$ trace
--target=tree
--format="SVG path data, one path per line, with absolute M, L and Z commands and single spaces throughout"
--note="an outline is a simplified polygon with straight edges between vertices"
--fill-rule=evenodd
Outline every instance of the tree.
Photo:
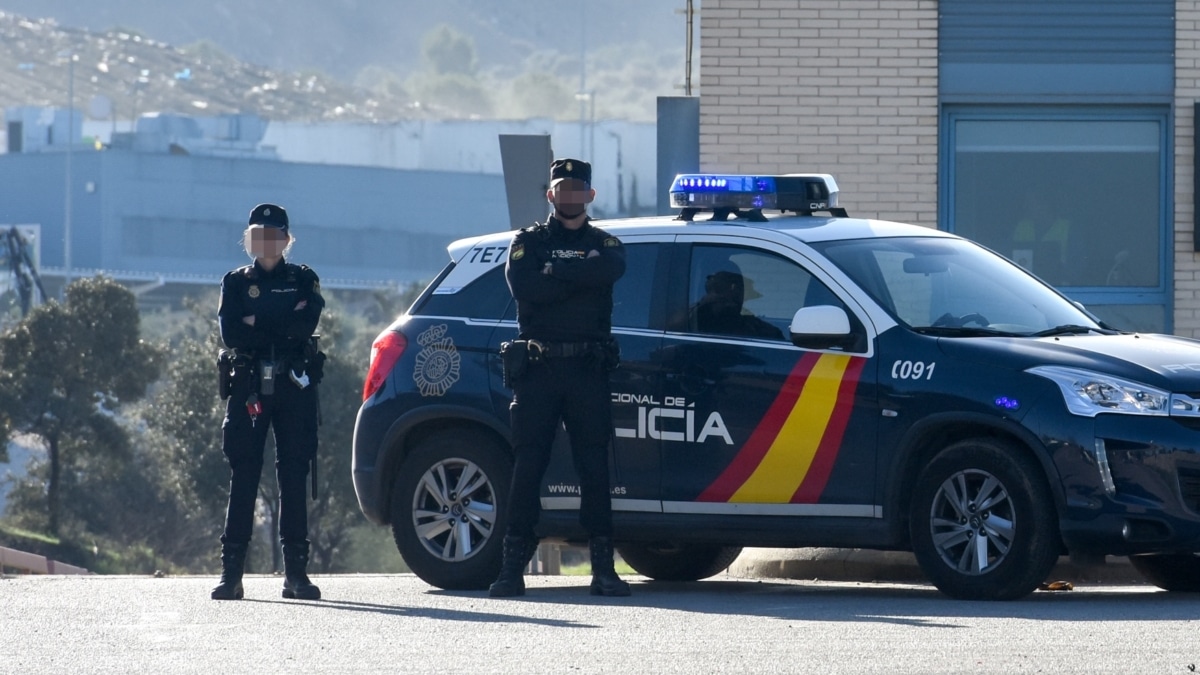
M 567 119 L 575 112 L 574 106 L 575 102 L 573 93 L 561 78 L 549 73 L 541 72 L 525 72 L 513 79 L 510 88 L 510 110 L 504 112 L 513 118 L 544 117 L 555 119 Z
M 343 322 L 338 314 L 327 309 L 322 318 L 322 342 L 328 355 L 320 388 L 322 423 L 319 430 L 318 475 L 319 495 L 310 509 L 312 560 L 321 572 L 339 571 L 340 554 L 347 548 L 352 528 L 367 522 L 359 509 L 351 478 L 352 468 L 350 442 L 352 438 L 361 396 L 366 364 L 355 364 L 352 353 L 346 349 L 353 337 L 343 332 Z
M 50 302 L 35 309 L 16 328 L 0 336 L 0 419 L 7 419 L 5 442 L 11 432 L 37 435 L 44 441 L 48 457 L 45 510 L 47 530 L 58 535 L 62 506 L 63 473 L 91 458 L 128 452 L 128 438 L 115 417 L 121 405 L 140 399 L 157 374 L 162 352 L 139 338 L 139 315 L 133 293 L 110 278 L 99 276 L 72 282 L 67 288 L 65 303 Z
M 464 115 L 485 116 L 491 113 L 492 105 L 487 89 L 477 74 L 477 60 L 474 39 L 444 24 L 428 32 L 422 40 L 422 58 L 425 70 L 411 77 L 406 87 L 423 106 L 443 109 L 450 112 Z
M 218 343 L 213 322 L 202 317 L 200 306 L 193 306 L 184 335 L 176 336 L 172 350 L 172 358 L 152 399 L 137 411 L 137 417 L 146 430 L 135 442 L 147 472 L 152 474 L 159 497 L 164 505 L 154 522 L 143 524 L 147 544 L 160 556 L 181 567 L 205 569 L 215 560 L 214 543 L 219 535 L 228 494 L 229 469 L 221 450 L 221 427 L 224 415 L 224 403 L 217 394 L 217 371 L 215 363 Z
M 426 34 L 422 41 L 422 59 L 427 69 L 435 75 L 446 75 L 457 74 L 474 76 L 477 69 L 477 57 L 474 39 L 458 31 L 446 24 L 440 24 Z

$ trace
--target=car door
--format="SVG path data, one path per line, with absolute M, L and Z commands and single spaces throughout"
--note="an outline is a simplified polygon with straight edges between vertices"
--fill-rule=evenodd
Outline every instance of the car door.
M 822 271 L 818 277 L 794 252 L 766 240 L 749 246 L 745 238 L 680 237 L 676 260 L 679 285 L 673 292 L 673 316 L 663 341 L 664 408 L 650 426 L 663 438 L 663 511 L 685 513 L 879 517 L 875 496 L 875 455 L 878 412 L 876 369 L 865 325 Z M 809 350 L 792 345 L 788 326 L 797 309 L 813 305 L 833 305 L 847 310 L 853 329 L 864 337 L 850 350 Z
M 610 374 L 612 393 L 613 439 L 610 477 L 613 512 L 661 512 L 661 458 L 658 438 L 645 432 L 645 408 L 661 397 L 661 379 L 655 357 L 661 348 L 665 294 L 654 290 L 666 283 L 666 248 L 663 236 L 633 235 L 620 237 L 626 249 L 626 272 L 614 285 L 613 332 L 621 347 L 621 365 Z M 544 511 L 573 511 L 579 508 L 579 486 L 566 433 L 560 426 L 547 472 L 541 500 Z

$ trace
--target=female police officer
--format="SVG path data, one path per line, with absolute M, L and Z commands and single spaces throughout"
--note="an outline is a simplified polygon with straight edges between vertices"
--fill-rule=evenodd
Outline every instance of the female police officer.
M 230 493 L 222 542 L 222 577 L 212 592 L 212 599 L 242 599 L 242 574 L 250 537 L 268 427 L 273 427 L 276 444 L 276 470 L 280 493 L 279 533 L 285 560 L 284 598 L 320 599 L 320 590 L 306 577 L 309 543 L 307 538 L 306 477 L 317 448 L 318 409 L 315 391 L 319 368 L 312 337 L 324 305 L 317 276 L 310 268 L 283 260 L 292 243 L 286 210 L 273 204 L 260 204 L 252 210 L 244 237 L 244 248 L 254 263 L 229 272 L 223 278 L 218 316 L 221 338 L 232 354 L 232 376 L 222 396 L 229 394 L 223 428 L 223 451 L 231 467 Z

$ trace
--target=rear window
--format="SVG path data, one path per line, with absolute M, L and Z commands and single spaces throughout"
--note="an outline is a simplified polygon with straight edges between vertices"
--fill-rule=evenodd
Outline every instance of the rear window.
M 498 265 L 454 294 L 429 294 L 426 300 L 413 314 L 424 316 L 441 316 L 491 320 L 500 320 L 507 315 L 511 318 L 516 313 L 510 310 L 513 300 L 504 275 L 504 265 Z

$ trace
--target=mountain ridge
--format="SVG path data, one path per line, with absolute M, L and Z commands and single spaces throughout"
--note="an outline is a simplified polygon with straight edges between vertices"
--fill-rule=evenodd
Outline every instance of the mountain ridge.
M 421 40 L 432 28 L 445 23 L 474 41 L 480 72 L 492 84 L 530 72 L 552 72 L 569 95 L 581 85 L 608 88 L 600 103 L 616 116 L 653 116 L 653 94 L 672 94 L 673 81 L 682 79 L 684 20 L 669 3 L 638 3 L 631 0 L 608 0 L 600 6 L 531 0 L 513 4 L 483 0 L 443 0 L 437 4 L 400 0 L 246 0 L 238 4 L 216 0 L 173 7 L 149 0 L 38 0 L 0 0 L 0 105 L 65 105 L 69 70 L 60 54 L 72 50 L 81 56 L 75 67 L 76 108 L 99 96 L 111 101 L 119 117 L 155 109 L 186 113 L 255 112 L 271 119 L 291 119 L 384 121 L 416 117 L 454 117 L 462 114 L 419 105 L 398 83 L 421 70 Z M 663 37 L 670 29 L 678 31 L 677 47 Z M 580 59 L 586 55 L 590 72 L 580 73 Z

